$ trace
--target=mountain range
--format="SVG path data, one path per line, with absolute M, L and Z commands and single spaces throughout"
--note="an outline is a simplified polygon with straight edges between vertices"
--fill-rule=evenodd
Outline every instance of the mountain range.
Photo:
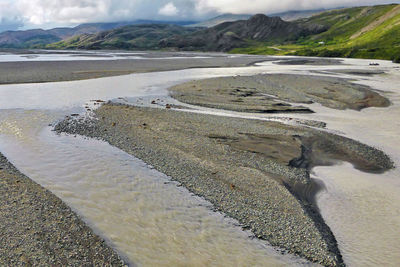
M 71 28 L 67 27 L 50 29 L 48 30 L 38 29 L 15 31 L 7 31 L 0 33 L 0 47 L 5 48 L 33 48 L 38 47 L 67 39 L 71 37 L 83 34 L 92 34 L 122 27 L 129 25 L 144 25 L 159 24 L 182 25 L 182 26 L 187 25 L 194 24 L 194 21 L 164 21 L 142 20 L 134 20 L 136 21 L 125 22 L 103 23 L 88 23 L 79 25 Z
M 226 22 L 210 28 L 183 35 L 178 35 L 165 39 L 160 42 L 160 46 L 166 48 L 178 48 L 182 50 L 222 51 L 227 52 L 234 48 L 245 47 L 250 43 L 256 41 L 266 41 L 280 43 L 297 40 L 299 38 L 320 33 L 329 29 L 325 26 L 320 24 L 291 22 L 284 21 L 279 17 L 269 17 L 262 14 L 252 16 L 249 20 L 242 20 L 231 22 Z
M 145 25 L 166 24 L 184 26 L 194 28 L 202 27 L 207 28 L 215 26 L 221 23 L 248 19 L 253 15 L 237 14 L 224 14 L 201 22 L 189 21 L 165 21 L 143 20 L 138 20 L 125 22 L 103 23 L 88 23 L 79 25 L 75 27 L 70 27 L 56 28 L 47 30 L 39 29 L 0 32 L 0 48 L 41 48 L 48 44 L 62 41 L 78 35 L 85 35 L 80 39 L 90 39 L 88 34 L 95 34 L 103 31 L 107 31 L 131 25 Z M 276 16 L 280 16 L 288 20 L 293 20 L 294 17 L 299 18 L 303 18 L 319 11 L 318 10 L 312 11 L 291 11 L 273 15 Z M 150 45 L 140 46 L 138 47 L 145 48 L 150 47 Z M 154 27 L 150 27 L 150 31 L 154 32 Z M 166 26 L 165 28 L 167 32 L 170 29 Z M 81 47 L 78 44 L 76 47 Z M 131 46 L 134 48 L 138 46 Z
M 368 6 L 330 10 L 294 11 L 268 16 L 260 14 L 255 16 L 226 14 L 201 23 L 179 22 L 144 22 L 104 24 L 86 24 L 71 28 L 60 28 L 49 30 L 35 30 L 20 32 L 7 32 L 0 34 L 0 47 L 29 47 L 55 49 L 129 49 L 134 50 L 155 49 L 178 50 L 221 51 L 234 53 L 341 57 L 373 58 L 390 59 L 400 63 L 400 5 L 396 4 Z M 276 15 L 284 16 L 284 20 Z
M 77 35 L 62 41 L 56 43 L 50 44 L 45 47 L 48 49 L 84 49 L 88 50 L 93 49 L 113 49 L 142 50 L 149 49 L 153 50 L 163 48 L 159 45 L 161 41 L 172 36 L 184 36 L 188 34 L 196 32 L 199 28 L 189 27 L 183 27 L 178 25 L 168 24 L 142 24 L 138 25 L 130 25 L 106 31 L 98 32 L 99 33 Z

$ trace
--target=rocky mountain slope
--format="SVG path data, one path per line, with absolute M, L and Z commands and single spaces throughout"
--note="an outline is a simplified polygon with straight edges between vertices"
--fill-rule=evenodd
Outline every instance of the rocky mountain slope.
M 193 24 L 187 25 L 185 26 L 192 27 L 203 27 L 210 28 L 222 23 L 227 22 L 231 22 L 241 20 L 248 20 L 253 16 L 249 14 L 231 14 L 223 14 L 213 18 Z M 290 11 L 278 13 L 268 14 L 268 16 L 273 17 L 279 17 L 285 21 L 293 21 L 298 19 L 312 17 L 310 16 L 326 11 L 321 9 L 316 10 L 310 10 L 294 11 Z
M 171 37 L 161 41 L 160 46 L 166 48 L 176 48 L 184 50 L 222 51 L 228 51 L 234 48 L 247 46 L 251 41 L 272 42 L 278 42 L 278 43 L 297 40 L 298 38 L 320 33 L 328 29 L 326 26 L 312 23 L 304 24 L 293 22 L 287 22 L 278 17 L 270 17 L 260 14 L 251 17 L 249 20 L 244 20 L 232 22 L 226 22 L 208 29 L 197 31 L 191 34 Z

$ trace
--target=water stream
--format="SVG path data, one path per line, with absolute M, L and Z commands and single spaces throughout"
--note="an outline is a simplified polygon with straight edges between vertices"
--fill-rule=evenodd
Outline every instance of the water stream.
M 300 66 L 277 65 L 270 63 L 261 64 L 257 67 L 206 69 L 196 69 L 166 72 L 138 74 L 81 81 L 38 84 L 0 85 L 0 150 L 24 173 L 56 194 L 82 216 L 87 223 L 91 226 L 127 259 L 132 263 L 142 266 L 162 265 L 193 266 L 213 265 L 222 266 L 271 266 L 308 264 L 298 258 L 281 254 L 263 242 L 249 237 L 250 233 L 241 230 L 237 223 L 212 210 L 209 203 L 202 199 L 194 196 L 164 175 L 156 171 L 139 160 L 103 142 L 65 135 L 56 135 L 48 125 L 57 121 L 69 114 L 83 112 L 85 103 L 94 99 L 108 100 L 120 97 L 134 97 L 167 96 L 167 87 L 193 79 L 233 75 L 246 75 L 262 73 L 289 73 L 306 74 L 311 71 L 353 68 L 370 69 L 366 60 L 345 60 L 346 65 L 324 66 Z M 315 168 L 313 176 L 326 184 L 326 190 L 319 194 L 318 201 L 323 216 L 337 238 L 346 263 L 351 266 L 372 266 L 376 265 L 395 266 L 400 264 L 400 172 L 396 169 L 382 175 L 376 175 L 363 173 L 346 164 L 336 166 Z M 386 93 L 393 103 L 391 107 L 383 109 L 366 109 L 361 112 L 332 110 L 315 104 L 310 106 L 317 114 L 290 114 L 290 117 L 326 121 L 329 128 L 346 136 L 383 149 L 400 167 L 400 124 L 398 120 L 400 113 L 400 88 L 395 87 L 400 81 L 400 73 L 391 63 L 382 61 L 380 67 L 390 74 L 363 78 L 362 83 L 391 93 Z M 231 112 L 223 112 L 223 115 L 248 117 L 250 115 Z M 219 114 L 219 111 L 202 109 L 201 112 Z M 342 77 L 355 77 L 347 74 L 330 74 Z M 250 116 L 268 119 L 268 114 Z
M 2 112 L 0 127 L 2 135 L 0 146 L 5 155 L 24 173 L 59 196 L 78 213 L 131 263 L 141 266 L 203 266 L 208 265 L 227 266 L 231 265 L 240 266 L 248 265 L 261 266 L 265 265 L 276 266 L 295 265 L 304 262 L 294 257 L 283 256 L 263 242 L 250 238 L 251 233 L 242 231 L 237 222 L 213 211 L 210 204 L 204 200 L 194 196 L 164 175 L 156 171 L 141 161 L 103 142 L 65 135 L 58 136 L 47 126 L 47 122 L 56 120 L 62 114 L 58 112 L 35 110 L 11 110 Z

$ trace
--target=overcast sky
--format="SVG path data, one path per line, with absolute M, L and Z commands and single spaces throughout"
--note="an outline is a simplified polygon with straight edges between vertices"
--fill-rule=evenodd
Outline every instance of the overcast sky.
M 70 26 L 87 22 L 97 22 L 128 21 L 138 19 L 177 20 L 198 20 L 203 19 L 224 13 L 247 14 L 263 13 L 268 14 L 292 10 L 303 10 L 325 8 L 392 3 L 400 3 L 400 1 L 393 0 L 389 1 L 383 0 L 0 0 L 0 31 L 9 30 L 33 28 L 48 28 L 58 26 Z

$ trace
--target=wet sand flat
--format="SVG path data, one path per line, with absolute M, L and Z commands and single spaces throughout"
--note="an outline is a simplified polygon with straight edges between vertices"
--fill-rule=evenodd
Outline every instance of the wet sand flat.
M 359 110 L 370 107 L 389 107 L 390 101 L 367 86 L 363 86 L 352 83 L 348 80 L 336 78 L 307 75 L 269 74 L 262 75 L 215 78 L 193 81 L 175 86 L 169 89 L 172 97 L 182 102 L 205 107 L 223 109 L 242 112 L 269 113 L 312 113 L 312 110 L 300 104 L 307 104 L 318 103 L 324 106 L 336 109 L 348 109 Z
M 225 56 L 199 58 L 195 57 L 180 58 L 175 55 L 175 57 L 161 58 L 126 59 L 116 60 L 75 61 L 43 61 L 21 62 L 0 62 L 0 84 L 27 83 L 35 83 L 64 81 L 79 80 L 122 75 L 133 73 L 161 71 L 167 71 L 192 68 L 234 67 L 251 65 L 257 62 L 273 60 L 265 56 L 245 56 L 229 58 Z

